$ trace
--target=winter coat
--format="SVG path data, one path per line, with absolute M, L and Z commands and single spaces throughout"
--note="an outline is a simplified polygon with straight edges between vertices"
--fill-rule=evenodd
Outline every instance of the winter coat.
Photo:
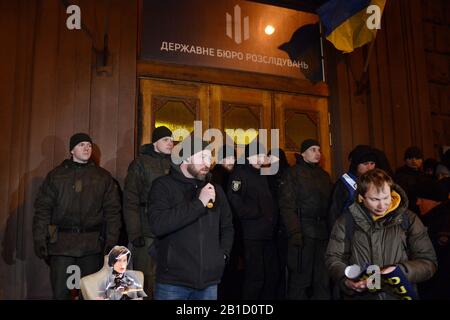
M 225 258 L 230 255 L 233 239 L 232 214 L 224 192 L 220 186 L 214 184 L 216 196 L 213 208 L 207 209 L 198 198 L 198 194 L 205 183 L 196 179 L 185 177 L 178 166 L 171 164 L 171 173 L 167 176 L 161 177 L 154 181 L 150 194 L 150 200 L 149 221 L 151 230 L 156 236 L 157 261 L 156 282 L 184 286 L 197 289 L 203 289 L 211 285 L 219 284 L 225 264 Z
M 301 157 L 294 167 L 289 168 L 284 175 L 279 190 L 279 203 L 280 211 L 289 235 L 291 236 L 296 233 L 300 233 L 304 236 L 316 239 L 328 239 L 329 234 L 328 227 L 328 207 L 332 189 L 332 183 L 329 174 L 318 165 L 306 163 Z
M 381 268 L 392 265 L 399 265 L 409 282 L 414 284 L 427 280 L 435 273 L 437 266 L 436 255 L 426 229 L 416 214 L 408 210 L 408 202 L 405 192 L 395 185 L 393 189 L 399 196 L 399 204 L 397 208 L 382 218 L 375 221 L 365 207 L 357 201 L 350 206 L 337 220 L 332 230 L 325 258 L 325 262 L 332 279 L 348 297 L 359 299 L 395 299 L 395 297 L 385 292 L 372 292 L 357 293 L 344 285 L 345 278 L 344 271 L 347 266 L 355 264 L 362 267 L 367 264 L 376 265 Z M 354 222 L 352 236 L 350 240 L 346 230 L 346 214 L 350 214 Z M 406 216 L 408 220 L 408 229 L 404 230 L 402 221 Z
M 48 244 L 48 255 L 61 255 L 79 257 L 102 252 L 105 246 L 111 247 L 117 243 L 121 225 L 120 211 L 121 207 L 118 186 L 108 171 L 98 167 L 92 160 L 86 164 L 80 164 L 68 159 L 49 173 L 46 177 L 40 189 L 35 202 L 35 213 L 33 221 L 33 234 L 35 246 Z
M 124 188 L 124 218 L 127 230 L 129 240 L 132 241 L 140 237 L 153 237 L 148 222 L 148 204 L 149 194 L 154 180 L 158 177 L 169 174 L 170 164 L 170 155 L 166 155 L 155 151 L 153 144 L 147 144 L 140 147 L 140 154 L 129 166 Z
M 420 180 L 424 175 L 423 171 L 415 170 L 405 165 L 396 171 L 394 179 L 397 184 L 405 191 L 408 198 L 409 203 L 408 208 L 418 214 L 420 210 L 416 204 L 417 200 L 416 190 L 417 186 L 420 182 Z
M 241 223 L 243 235 L 243 239 L 252 240 L 257 240 L 272 239 L 276 231 L 277 225 L 277 205 L 276 200 L 272 195 L 267 176 L 260 174 L 260 170 L 255 168 L 249 164 L 237 166 L 231 175 L 227 192 L 228 198 L 233 209 L 236 213 Z

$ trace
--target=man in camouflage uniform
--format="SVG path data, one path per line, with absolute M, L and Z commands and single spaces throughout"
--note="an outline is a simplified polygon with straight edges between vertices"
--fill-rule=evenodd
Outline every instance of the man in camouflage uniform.
M 173 146 L 172 132 L 166 126 L 160 126 L 153 131 L 152 138 L 152 143 L 141 146 L 140 151 L 140 155 L 130 164 L 125 182 L 124 193 L 124 216 L 129 240 L 132 244 L 133 258 L 133 266 L 134 270 L 141 270 L 144 274 L 144 290 L 150 298 L 153 296 L 153 291 L 156 267 L 155 263 L 154 240 L 154 236 L 150 231 L 148 220 L 148 209 L 149 205 L 148 200 L 151 187 L 154 180 L 159 177 L 168 174 L 170 166 L 170 156 Z
M 70 299 L 70 292 L 67 286 L 68 267 L 74 265 L 79 267 L 81 277 L 98 271 L 103 263 L 103 254 L 108 251 L 117 243 L 121 224 L 120 212 L 121 208 L 118 187 L 109 172 L 99 167 L 91 160 L 92 148 L 92 140 L 87 134 L 79 133 L 72 136 L 70 140 L 70 147 L 71 159 L 67 159 L 48 174 L 40 189 L 35 202 L 35 213 L 33 221 L 33 233 L 35 254 L 39 257 L 46 260 L 50 267 L 50 273 L 54 299 Z

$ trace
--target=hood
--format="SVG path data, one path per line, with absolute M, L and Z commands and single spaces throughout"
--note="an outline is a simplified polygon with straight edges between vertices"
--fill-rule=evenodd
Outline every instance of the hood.
M 139 147 L 139 155 L 148 155 L 154 157 L 163 158 L 170 157 L 170 155 L 168 155 L 161 153 L 155 151 L 153 143 L 149 143 L 151 144 L 145 144 Z
M 363 230 L 368 231 L 371 226 L 375 223 L 390 224 L 400 224 L 402 217 L 402 212 L 408 209 L 408 204 L 409 204 L 407 196 L 404 190 L 398 185 L 395 183 L 391 190 L 393 194 L 393 204 L 395 207 L 391 206 L 391 210 L 381 218 L 374 220 L 369 212 L 362 204 L 355 201 L 349 208 L 350 211 L 354 219 L 356 224 L 360 226 Z
M 180 182 L 187 184 L 192 184 L 198 186 L 205 184 L 205 181 L 203 181 L 193 178 L 189 178 L 185 176 L 181 170 L 180 165 L 177 165 L 172 162 L 170 164 L 171 168 L 170 169 L 170 175 L 175 179 Z
M 377 166 L 378 164 L 377 157 L 375 152 L 374 149 L 367 145 L 358 145 L 351 151 L 348 157 L 350 161 L 350 163 L 349 172 L 355 175 L 357 175 L 357 166 L 361 163 L 367 162 L 368 161 L 372 161 L 376 163 Z

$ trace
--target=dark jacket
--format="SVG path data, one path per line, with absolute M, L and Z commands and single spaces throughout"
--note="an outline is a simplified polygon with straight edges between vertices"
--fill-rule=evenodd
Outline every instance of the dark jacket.
M 222 275 L 225 264 L 224 254 L 229 257 L 233 239 L 232 214 L 225 195 L 221 187 L 214 184 L 216 192 L 216 200 L 212 209 L 206 209 L 198 198 L 198 193 L 205 182 L 185 177 L 178 166 L 171 164 L 171 173 L 167 176 L 161 177 L 154 181 L 150 194 L 150 202 L 149 219 L 151 230 L 157 237 L 157 264 L 156 281 L 162 283 L 185 286 L 197 289 L 203 289 L 211 285 L 219 283 Z
M 35 245 L 48 242 L 48 254 L 78 257 L 101 252 L 105 246 L 112 246 L 117 243 L 121 224 L 120 212 L 121 208 L 118 186 L 111 176 L 109 172 L 99 167 L 92 160 L 86 164 L 79 164 L 70 160 L 65 160 L 62 164 L 51 171 L 47 176 L 40 189 L 35 202 L 35 213 L 33 221 L 33 234 Z M 54 227 L 49 229 L 49 225 L 57 226 L 58 231 Z
M 129 166 L 124 188 L 124 217 L 128 235 L 130 242 L 141 236 L 152 237 L 148 221 L 148 203 L 149 195 L 153 181 L 157 178 L 169 173 L 170 165 L 170 155 L 166 155 L 155 151 L 153 144 L 147 144 L 140 147 L 140 154 Z
M 350 193 L 344 182 L 339 178 L 336 182 L 333 190 L 329 212 L 329 230 L 331 230 L 338 217 L 342 214 L 346 206 L 348 200 L 350 196 Z
M 435 275 L 429 282 L 424 285 L 423 297 L 435 299 L 450 299 L 450 235 L 450 200 L 448 200 L 431 209 L 422 219 L 424 224 L 428 229 L 428 233 L 436 252 L 439 268 Z
M 396 171 L 394 179 L 397 184 L 405 191 L 408 198 L 409 203 L 408 208 L 418 214 L 420 212 L 418 206 L 416 205 L 417 199 L 417 192 L 416 188 L 420 180 L 424 175 L 423 171 L 415 170 L 405 165 Z
M 277 211 L 276 200 L 272 196 L 267 177 L 260 174 L 260 170 L 255 168 L 249 164 L 237 166 L 230 177 L 228 190 L 227 192 L 228 198 L 233 209 L 236 213 L 241 223 L 243 235 L 243 239 L 250 240 L 257 240 L 272 239 L 276 230 L 277 224 Z
M 284 175 L 279 190 L 279 203 L 280 211 L 287 229 L 289 237 L 296 233 L 300 233 L 304 236 L 317 239 L 328 239 L 329 232 L 327 227 L 328 213 L 328 208 L 332 187 L 331 179 L 328 173 L 322 169 L 319 165 L 306 163 L 302 158 L 297 160 L 297 164 L 293 167 L 289 168 Z
M 216 164 L 212 170 L 211 171 L 212 177 L 212 181 L 217 184 L 221 186 L 224 191 L 226 191 L 228 187 L 229 183 L 229 179 L 231 174 L 232 173 L 228 171 L 220 164 Z
M 325 260 L 330 276 L 349 297 L 360 299 L 395 299 L 395 297 L 383 292 L 372 293 L 366 292 L 359 294 L 345 287 L 343 283 L 345 278 L 344 271 L 347 266 L 355 264 L 362 266 L 366 264 L 378 265 L 381 269 L 386 266 L 398 264 L 408 279 L 413 284 L 427 280 L 435 273 L 437 266 L 436 255 L 426 230 L 417 215 L 407 209 L 408 200 L 402 189 L 395 186 L 394 189 L 401 197 L 400 205 L 393 211 L 381 219 L 374 221 L 362 204 L 355 202 L 337 220 L 333 228 L 327 250 Z M 353 235 L 351 241 L 346 236 L 346 223 L 345 214 L 351 214 L 354 221 Z M 401 226 L 405 210 L 409 221 L 407 231 Z

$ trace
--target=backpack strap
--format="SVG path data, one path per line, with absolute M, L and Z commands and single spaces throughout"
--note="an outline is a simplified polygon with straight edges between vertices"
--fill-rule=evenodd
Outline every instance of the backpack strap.
M 401 227 L 405 232 L 407 234 L 411 223 L 410 223 L 408 215 L 407 210 L 405 210 L 402 212 L 402 216 Z
M 352 241 L 354 232 L 354 221 L 353 217 L 350 212 L 351 211 L 346 210 L 344 213 L 345 225 L 345 240 L 350 243 Z

